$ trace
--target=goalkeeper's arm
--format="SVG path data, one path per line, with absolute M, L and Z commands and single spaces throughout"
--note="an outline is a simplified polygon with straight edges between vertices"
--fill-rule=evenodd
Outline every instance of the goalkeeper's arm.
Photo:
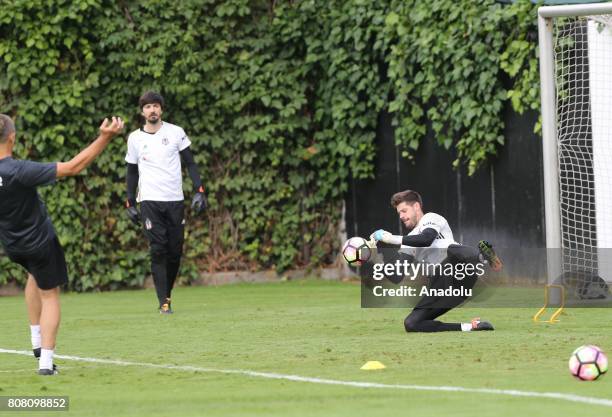
M 136 207 L 136 192 L 139 180 L 139 173 L 137 164 L 133 164 L 127 163 L 127 173 L 126 177 L 127 189 L 127 198 L 126 207 Z
M 138 185 L 139 179 L 139 173 L 137 164 L 133 164 L 127 163 L 127 173 L 126 177 L 127 189 L 127 193 L 126 208 L 127 214 L 130 220 L 136 225 L 140 225 L 140 214 L 136 206 L 136 190 Z
M 192 202 L 191 207 L 195 214 L 201 214 L 207 207 L 207 201 L 204 188 L 199 174 L 197 165 L 189 147 L 179 152 L 187 168 L 189 174 L 192 181 L 195 192 Z
M 429 247 L 437 237 L 438 233 L 434 228 L 426 228 L 420 234 L 400 236 L 402 235 L 395 235 L 383 230 L 378 230 L 371 235 L 371 239 L 394 245 L 401 245 L 415 247 Z
M 188 147 L 181 151 L 180 150 L 180 154 L 189 174 L 192 181 L 194 191 L 197 193 L 200 192 L 204 192 L 202 183 L 200 175 L 198 171 L 198 167 L 194 159 L 194 157 L 189 147 Z

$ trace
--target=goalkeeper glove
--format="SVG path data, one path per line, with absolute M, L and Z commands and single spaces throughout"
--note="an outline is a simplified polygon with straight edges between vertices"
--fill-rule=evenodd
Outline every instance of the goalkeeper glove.
M 199 191 L 195 194 L 192 200 L 191 208 L 195 215 L 199 215 L 206 210 L 207 206 L 207 200 L 202 187 L 200 187 Z
M 127 214 L 129 218 L 135 225 L 140 226 L 141 221 L 141 217 L 139 212 L 136 207 L 132 205 L 128 200 L 126 203 Z
M 384 230 L 380 229 L 376 231 L 369 237 L 377 242 L 381 241 L 388 244 L 401 245 L 403 237 L 399 235 L 394 235 Z

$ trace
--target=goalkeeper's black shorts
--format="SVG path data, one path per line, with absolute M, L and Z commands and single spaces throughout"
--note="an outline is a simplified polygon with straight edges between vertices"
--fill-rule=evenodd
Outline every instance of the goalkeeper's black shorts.
M 182 250 L 184 239 L 184 201 L 143 201 L 141 204 L 141 214 L 144 232 L 150 244 L 152 256 L 163 256 L 168 255 L 174 257 L 180 257 L 182 254 Z

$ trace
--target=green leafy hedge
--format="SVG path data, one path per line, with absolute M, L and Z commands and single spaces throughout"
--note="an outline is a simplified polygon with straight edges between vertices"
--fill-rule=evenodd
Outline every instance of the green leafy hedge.
M 349 177 L 372 177 L 377 119 L 381 109 L 393 111 L 397 142 L 409 158 L 430 128 L 441 145 L 458 149 L 458 164 L 466 164 L 471 173 L 503 144 L 501 109 L 509 99 L 516 110 L 538 107 L 537 71 L 534 42 L 527 37 L 535 30 L 535 8 L 526 0 L 507 7 L 491 1 L 354 0 L 350 1 L 162 0 L 139 2 L 100 0 L 18 0 L 3 3 L 0 12 L 0 111 L 16 116 L 18 132 L 17 156 L 39 160 L 68 160 L 94 137 L 102 117 L 116 113 L 130 121 L 128 131 L 139 127 L 137 99 L 145 89 L 157 89 L 168 99 L 165 119 L 185 127 L 210 196 L 210 211 L 201 219 L 188 218 L 183 278 L 189 280 L 202 271 L 310 266 L 333 263 L 337 245 L 337 227 Z M 70 268 L 72 289 L 87 290 L 141 285 L 149 269 L 147 247 L 141 232 L 130 226 L 124 212 L 126 132 L 83 175 L 40 190 L 65 248 Z M 23 273 L 2 256 L 0 260 L 0 284 L 12 279 L 23 283 Z M 502 72 L 513 79 L 509 92 L 502 85 Z

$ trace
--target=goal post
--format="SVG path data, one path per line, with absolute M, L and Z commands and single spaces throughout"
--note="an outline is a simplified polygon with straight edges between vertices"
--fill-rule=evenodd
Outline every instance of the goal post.
M 564 285 L 566 296 L 584 300 L 609 298 L 607 282 L 612 284 L 612 2 L 562 6 L 546 6 L 538 8 L 538 20 L 543 151 L 545 219 L 547 256 L 547 281 L 549 285 Z M 564 300 L 550 300 L 559 304 Z

